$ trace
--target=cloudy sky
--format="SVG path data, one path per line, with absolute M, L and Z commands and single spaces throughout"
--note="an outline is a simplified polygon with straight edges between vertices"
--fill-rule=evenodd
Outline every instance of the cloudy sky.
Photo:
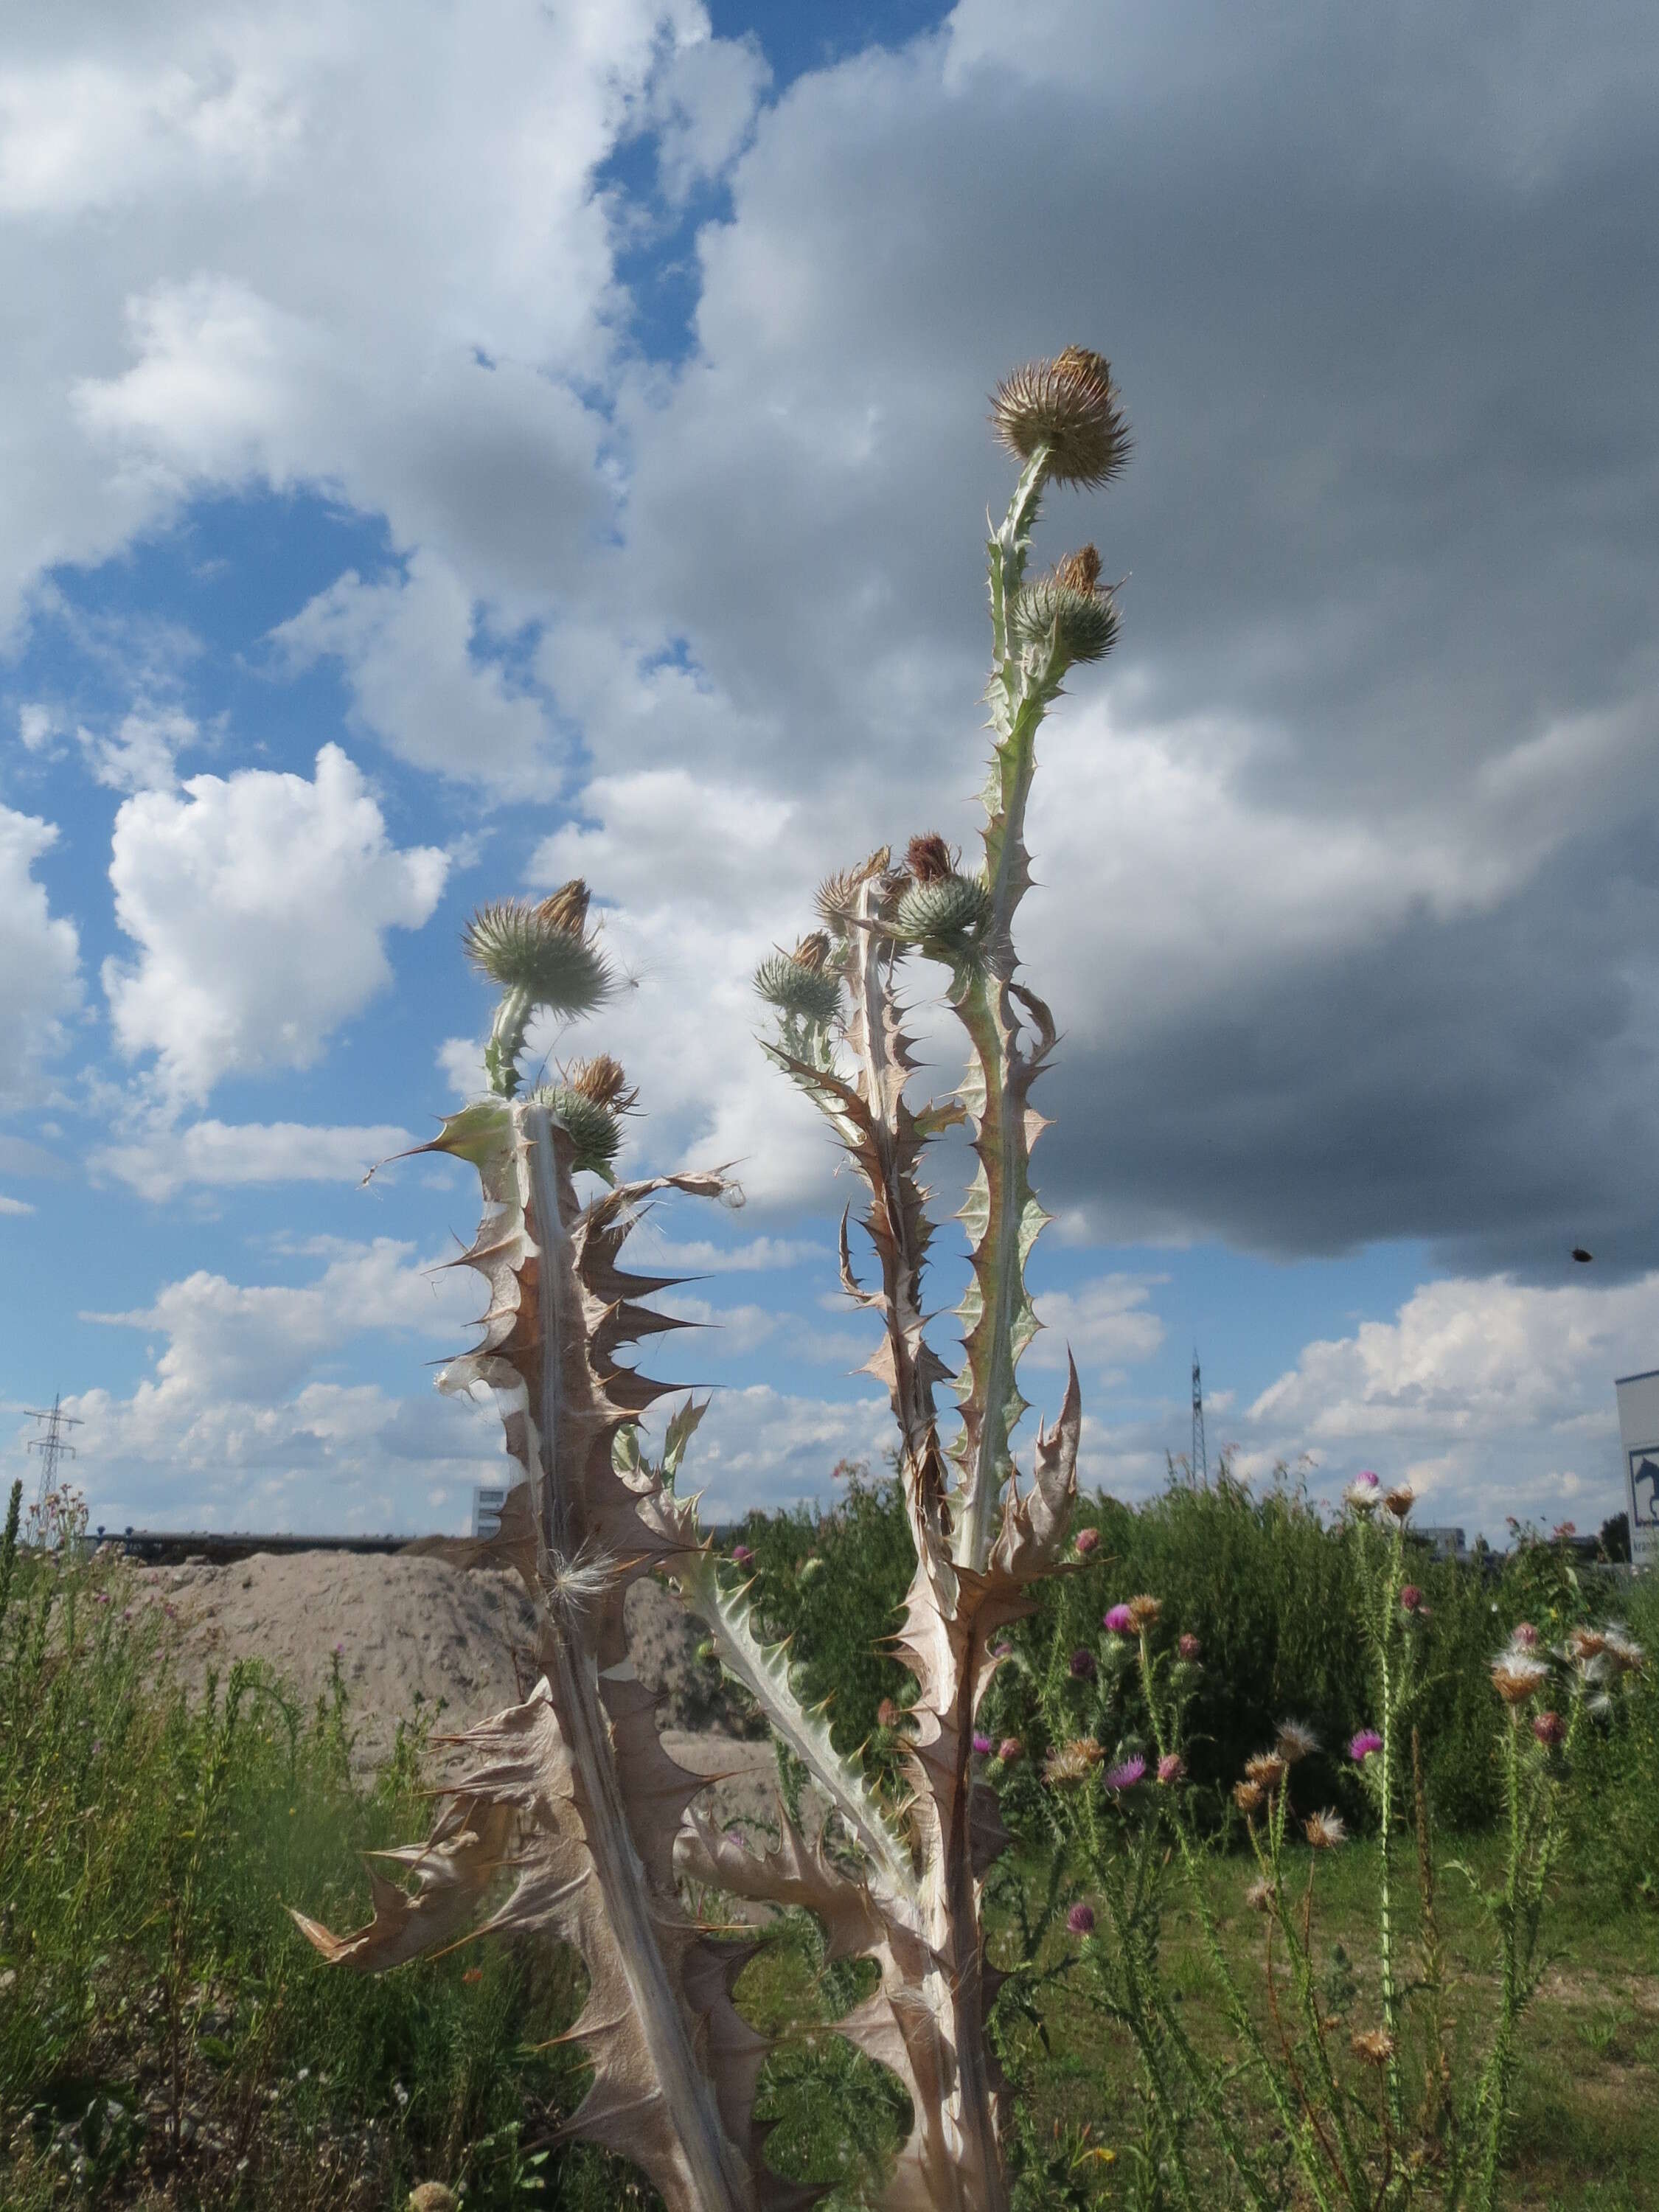
M 921 828 L 969 837 L 982 763 L 984 511 L 1010 488 L 985 401 L 1008 367 L 1078 341 L 1111 356 L 1137 441 L 1120 487 L 1050 502 L 1044 556 L 1093 538 L 1123 586 L 1118 653 L 1075 677 L 1045 736 L 1023 948 L 1066 1033 L 1036 1169 L 1052 1211 L 1027 1395 L 1052 1400 L 1068 1341 L 1085 1378 L 1089 1479 L 1140 1496 L 1188 1441 L 1188 1364 L 1202 1354 L 1211 1437 L 1255 1474 L 1306 1455 L 1316 1496 L 1366 1463 L 1423 1486 L 1425 1516 L 1501 1534 L 1509 1513 L 1592 1527 L 1622 1504 L 1612 1378 L 1659 1364 L 1659 419 L 1658 21 L 1635 0 L 1586 11 L 1484 0 L 1245 9 L 1193 0 L 59 0 L 0 33 L 0 1235 L 6 1249 L 5 1459 L 21 1468 L 26 1407 L 68 1400 L 94 1520 L 117 1526 L 455 1528 L 499 1460 L 488 1415 L 432 1394 L 433 1362 L 466 1341 L 472 1279 L 431 1271 L 474 1218 L 460 1170 L 419 1159 L 360 1182 L 472 1089 L 488 1006 L 457 945 L 472 903 L 586 875 L 635 988 L 589 1032 L 536 1040 L 551 1057 L 609 1046 L 642 1087 L 637 1165 L 741 1162 L 744 1210 L 665 1208 L 641 1241 L 692 1274 L 670 1374 L 721 1387 L 698 1449 L 714 1510 L 825 1493 L 833 1462 L 883 1444 L 865 1328 L 835 1294 L 834 1223 L 848 1193 L 823 1136 L 755 1048 L 754 963 L 801 921 L 820 873 Z M 957 1048 L 929 1024 L 944 1087 Z

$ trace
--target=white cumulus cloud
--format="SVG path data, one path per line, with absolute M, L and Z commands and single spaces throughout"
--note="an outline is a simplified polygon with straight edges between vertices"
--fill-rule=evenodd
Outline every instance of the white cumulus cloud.
M 56 825 L 0 805 L 0 1106 L 21 1106 L 34 1102 L 41 1093 L 47 1064 L 63 1050 L 81 997 L 78 931 L 70 921 L 51 914 L 46 889 L 32 874 L 33 864 L 58 839 Z
M 254 769 L 191 778 L 179 794 L 151 790 L 125 801 L 117 816 L 110 872 L 119 925 L 138 948 L 133 961 L 107 961 L 103 975 L 118 1046 L 129 1058 L 155 1053 L 162 1091 L 170 1099 L 202 1101 L 223 1075 L 312 1065 L 331 1034 L 392 981 L 384 938 L 391 928 L 417 929 L 431 915 L 443 888 L 448 861 L 436 848 L 392 847 L 379 806 L 353 763 L 336 746 L 319 752 L 314 780 Z

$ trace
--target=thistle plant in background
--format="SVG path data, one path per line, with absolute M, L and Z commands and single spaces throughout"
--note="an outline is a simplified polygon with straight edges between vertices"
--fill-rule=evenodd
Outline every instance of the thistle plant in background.
M 531 1019 L 595 1012 L 614 985 L 579 882 L 539 903 L 501 902 L 473 918 L 466 951 L 501 994 L 484 1057 L 490 1094 L 447 1121 L 432 1146 L 477 1167 L 486 1212 L 465 1260 L 489 1285 L 483 1342 L 440 1378 L 449 1389 L 493 1389 L 520 1474 L 489 1551 L 519 1571 L 538 1604 L 540 1679 L 528 1699 L 475 1726 L 428 1843 L 389 1855 L 416 1887 L 374 1875 L 374 1921 L 349 1937 L 300 1923 L 327 1959 L 374 1971 L 480 1933 L 562 1935 L 581 1951 L 592 1990 L 575 2029 L 596 2069 L 572 2131 L 636 2159 L 677 2212 L 738 2212 L 805 2197 L 767 2167 L 753 2106 L 766 2044 L 738 2015 L 730 1991 L 749 1951 L 696 1923 L 681 1900 L 680 1881 L 817 1915 L 830 1958 L 873 1960 L 877 1986 L 836 2030 L 903 2081 L 914 2121 L 879 2201 L 899 2212 L 996 2212 L 1009 2203 L 987 2019 L 999 1979 L 987 1964 L 981 1911 L 986 1874 L 1006 1844 L 977 1717 L 1034 1583 L 1060 1564 L 1074 1502 L 1081 1407 L 1074 1369 L 1053 1428 L 1039 1428 L 1024 1476 L 1010 1442 L 1024 1411 L 1016 1369 L 1036 1328 L 1024 1268 L 1044 1218 L 1030 1181 L 1030 1149 L 1043 1124 L 1030 1097 L 1056 1041 L 1053 1016 L 1020 978 L 1012 925 L 1030 878 L 1024 832 L 1039 726 L 1071 666 L 1110 649 L 1117 617 L 1092 546 L 1028 579 L 1030 538 L 1048 486 L 1104 484 L 1123 466 L 1128 441 L 1107 362 L 1074 347 L 1010 377 L 995 395 L 994 427 L 1022 465 L 1011 505 L 989 540 L 992 751 L 981 864 L 970 867 L 934 833 L 880 851 L 821 886 L 815 928 L 762 965 L 756 988 L 775 1017 L 769 1053 L 826 1117 L 866 1186 L 875 1279 L 860 1285 L 843 1220 L 842 1285 L 882 1328 L 872 1368 L 888 1385 L 915 1568 L 896 1648 L 915 1680 L 902 1797 L 882 1792 L 796 1692 L 786 1650 L 766 1641 L 743 1576 L 719 1559 L 676 1485 L 702 1409 L 688 1401 L 651 1458 L 639 1424 L 663 1391 L 621 1355 L 674 1322 L 644 1302 L 670 1283 L 620 1265 L 625 1238 L 655 1193 L 721 1194 L 720 1174 L 614 1182 L 620 1115 L 634 1103 L 621 1069 L 605 1054 L 526 1094 L 520 1070 Z M 830 1811 L 815 1837 L 787 1817 L 766 1856 L 710 1827 L 694 1803 L 705 1778 L 680 1770 L 661 1746 L 652 1698 L 629 1667 L 623 1606 L 629 1585 L 649 1573 L 673 1583 Z M 933 1233 L 921 1174 L 927 1144 L 965 1122 L 976 1161 L 963 1212 L 971 1251 L 961 1370 L 953 1376 L 924 1329 L 923 1278 Z M 918 958 L 936 964 L 969 1048 L 968 1077 L 955 1098 L 915 1104 L 902 995 Z M 954 1435 L 943 1437 L 935 1391 L 951 1381 L 960 1405 Z M 586 1170 L 610 1187 L 586 1200 L 574 1178 Z
M 1022 1978 L 1034 1984 L 1068 1974 L 1091 2006 L 1126 2033 L 1139 2063 L 1144 2123 L 1135 2156 L 1146 2202 L 1199 2205 L 1198 2173 L 1222 2167 L 1259 2212 L 1286 2202 L 1283 2172 L 1261 2149 L 1262 2120 L 1295 2170 L 1299 2200 L 1331 2212 L 1400 2212 L 1415 2202 L 1482 2212 L 1496 2206 L 1521 2026 L 1544 1971 L 1540 1938 L 1579 1753 L 1646 1664 L 1642 1650 L 1619 1625 L 1581 1620 L 1553 1647 L 1523 1620 L 1490 1664 L 1506 1833 L 1501 1876 L 1492 1888 L 1463 1861 L 1437 1867 L 1418 1717 L 1428 1677 L 1431 1611 L 1410 1577 L 1412 1490 L 1364 1474 L 1346 1491 L 1345 1533 L 1360 1592 L 1372 1715 L 1343 1747 L 1356 1814 L 1374 1833 L 1366 1862 L 1376 1933 L 1374 1956 L 1361 1963 L 1376 2005 L 1355 2012 L 1354 1962 L 1326 1929 L 1322 1875 L 1351 1844 L 1350 1819 L 1303 1786 L 1322 1747 L 1315 1729 L 1292 1715 L 1243 1761 L 1224 1825 L 1206 1826 L 1187 1774 L 1186 1739 L 1203 1655 L 1195 1638 L 1170 1634 L 1159 1599 L 1145 1594 L 1107 1609 L 1093 1644 L 1078 1644 L 1073 1591 L 1030 1687 L 1050 1744 L 1035 1815 L 1052 1844 L 1048 1925 L 1069 1905 L 1070 1958 L 1040 1961 Z M 1225 2064 L 1201 2046 L 1159 1968 L 1170 1880 L 1176 1877 L 1199 1929 L 1235 2051 Z M 1486 1913 L 1493 1952 L 1484 2024 L 1468 1990 L 1459 1995 L 1462 2036 L 1452 2038 L 1436 1891 L 1445 1871 L 1468 1881 Z M 1255 1865 L 1238 1901 L 1261 1921 L 1264 2007 L 1249 2001 L 1217 1913 L 1217 1845 L 1240 1826 Z M 1402 1844 L 1414 1851 L 1413 1881 L 1400 1881 Z

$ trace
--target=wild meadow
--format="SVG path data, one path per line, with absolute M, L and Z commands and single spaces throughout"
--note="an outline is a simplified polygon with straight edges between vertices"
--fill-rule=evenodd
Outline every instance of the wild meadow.
M 308 1711 L 258 1668 L 237 1667 L 192 1701 L 173 1680 L 165 1601 L 136 1603 L 118 1561 L 18 1545 L 15 1511 L 0 1591 L 0 2204 L 401 2209 L 422 2183 L 471 2208 L 647 2206 L 659 2200 L 627 2160 L 561 2139 L 588 2071 L 563 2034 L 586 1993 L 580 1961 L 557 1943 L 478 1944 L 374 1978 L 322 1972 L 284 1908 L 350 1923 L 368 1900 L 361 1852 L 394 1843 L 419 1815 L 429 1750 L 414 1728 L 371 1784 L 353 1779 L 344 1681 Z M 1203 1488 L 1178 1479 L 1149 1506 L 1084 1501 L 1073 1571 L 1047 1586 L 1038 1613 L 1012 1626 L 988 1751 L 1015 1842 L 987 1913 L 991 1959 L 1012 1971 L 992 2020 L 1007 2083 L 1014 2201 L 1031 2208 L 1316 2203 L 1249 2034 L 1272 2062 L 1298 2048 L 1297 1963 L 1273 1916 L 1249 1900 L 1263 1867 L 1233 1790 L 1289 1718 L 1318 1740 L 1292 1764 L 1279 1869 L 1296 1936 L 1313 1876 L 1308 1975 L 1337 2076 L 1362 2110 L 1384 2109 L 1382 2073 L 1351 2045 L 1379 2027 L 1377 1814 L 1351 1747 L 1374 1718 L 1355 1547 L 1286 1485 L 1256 1495 L 1224 1476 Z M 1650 1583 L 1584 1571 L 1561 1545 L 1524 1542 L 1492 1572 L 1431 1560 L 1407 1542 L 1419 1666 L 1407 1717 L 1433 1838 L 1433 1881 L 1425 1887 L 1414 1826 L 1395 1852 L 1404 2165 L 1422 2202 L 1444 2201 L 1444 2086 L 1477 2077 L 1491 2054 L 1509 1851 L 1503 1702 L 1491 1671 L 1525 1623 L 1547 1653 L 1616 1615 L 1644 1645 L 1659 1636 L 1659 1596 Z M 1607 2212 L 1659 2204 L 1659 1695 L 1644 1668 L 1561 1749 L 1560 1833 L 1547 1874 L 1533 1996 L 1515 2030 L 1498 2201 Z M 840 1469 L 827 1513 L 757 1516 L 726 1540 L 830 1708 L 837 1740 L 896 1783 L 914 1678 L 878 1649 L 904 1595 L 908 1532 L 894 1483 Z M 739 2008 L 777 2043 L 760 2087 L 772 2166 L 832 2186 L 831 2208 L 870 2203 L 908 2116 L 896 2080 L 834 2034 L 834 2021 L 867 1995 L 867 1968 L 826 1959 L 819 1924 L 787 1908 L 770 1919 L 738 1984 Z M 1115 1609 L 1156 1592 L 1153 1656 L 1195 1638 L 1180 1753 L 1198 1877 L 1184 1884 L 1164 1829 L 1146 1864 L 1156 1759 L 1133 1748 L 1140 1644 L 1103 1626 Z M 1125 1951 L 1112 1916 L 1135 1905 L 1171 2019 L 1218 2076 L 1248 2180 L 1178 2068 L 1175 2112 L 1159 2111 L 1124 2000 Z M 1085 1729 L 1103 1748 L 1085 1785 L 1048 1776 Z M 1330 1808 L 1346 1836 L 1316 1850 L 1297 1824 Z M 1101 1769 L 1147 1757 L 1140 1779 L 1109 1794 Z M 1425 2027 L 1431 1977 L 1447 2065 Z M 1100 1808 L 1099 1833 L 1081 1832 L 1079 1805 Z

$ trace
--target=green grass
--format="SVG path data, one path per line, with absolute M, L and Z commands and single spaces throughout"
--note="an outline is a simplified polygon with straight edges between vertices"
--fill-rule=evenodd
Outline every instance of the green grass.
M 0 1556 L 0 2204 L 20 2212 L 85 2205 L 208 2212 L 398 2212 L 416 2180 L 445 2180 L 473 2212 L 547 2203 L 584 2212 L 657 2201 L 625 2165 L 559 2139 L 586 2082 L 580 2056 L 557 2039 L 580 2008 L 585 1977 L 563 1949 L 483 1946 L 372 1981 L 323 1968 L 291 1923 L 289 1904 L 340 1929 L 367 1917 L 362 1851 L 424 1832 L 424 1738 L 411 1731 L 371 1784 L 354 1778 L 343 1686 L 307 1711 L 258 1668 L 241 1668 L 191 1701 L 172 1678 L 164 1608 L 131 1604 L 130 1578 L 102 1562 Z M 1659 1928 L 1650 1870 L 1659 1863 L 1659 1720 L 1648 1690 L 1630 1725 L 1584 1762 L 1582 1814 L 1549 1926 L 1553 1962 L 1524 2031 L 1506 2200 L 1518 2208 L 1659 2209 Z M 738 1986 L 742 2009 L 781 2041 L 763 2075 L 760 2110 L 779 2172 L 831 2185 L 830 2212 L 864 2203 L 908 2116 L 902 2091 L 833 2032 L 867 1986 L 868 1966 L 825 1964 L 815 1924 L 792 1914 L 774 1925 Z M 1006 2035 L 1018 2104 L 1022 2206 L 1151 2206 L 1159 2199 L 1134 2160 L 1143 2121 L 1129 2051 L 1063 1972 Z M 1226 1497 L 1113 1528 L 1119 1557 L 1069 1581 L 1097 1611 L 1103 1590 L 1177 1582 L 1215 1674 L 1251 1632 L 1267 1647 L 1227 1690 L 1278 1706 L 1306 1650 L 1302 1568 L 1281 1575 L 1277 1609 L 1227 1589 L 1221 1564 L 1266 1572 L 1261 1540 L 1283 1539 L 1323 1589 L 1314 1532 Z M 824 1529 L 780 1522 L 767 1539 L 777 1613 L 805 1613 L 811 1664 L 833 1672 L 842 1647 L 884 1626 L 906 1562 L 890 1540 L 883 1486 L 853 1486 Z M 1332 2017 L 1370 2021 L 1370 1846 L 1362 1839 L 1325 1862 L 1316 1931 Z M 1172 1889 L 1161 1959 L 1195 2040 L 1220 2053 L 1227 2039 L 1194 1921 Z M 1245 1863 L 1221 1858 L 1208 1871 L 1225 1945 L 1261 2004 L 1261 1921 L 1243 1907 Z M 1455 2000 L 1487 1970 L 1489 1932 L 1467 1887 L 1445 1879 L 1438 1901 Z M 1559 1562 L 1528 1560 L 1529 1589 L 1480 1590 L 1480 1626 L 1578 1601 L 1547 1581 Z M 845 1679 L 859 1727 L 894 1686 L 885 1662 Z M 1495 1842 L 1477 1828 L 1457 1848 L 1482 1880 L 1497 1866 Z M 1249 1745 L 1261 1723 L 1247 1698 L 1229 1723 Z M 993 1928 L 993 1952 L 1006 1959 L 1013 1936 L 1006 1907 Z M 1476 1599 L 1467 1593 L 1452 1652 L 1473 1635 Z M 1261 2143 L 1273 2130 L 1245 2092 L 1240 2101 Z M 1044 1959 L 1060 1967 L 1076 1945 L 1051 1935 Z M 1014 1868 L 1028 1893 L 1042 1880 L 1034 1856 Z M 1620 1595 L 1650 1614 L 1656 1596 L 1645 1585 Z M 1203 2212 L 1231 2201 L 1217 2172 Z M 1340 1674 L 1319 1692 L 1341 1711 Z

